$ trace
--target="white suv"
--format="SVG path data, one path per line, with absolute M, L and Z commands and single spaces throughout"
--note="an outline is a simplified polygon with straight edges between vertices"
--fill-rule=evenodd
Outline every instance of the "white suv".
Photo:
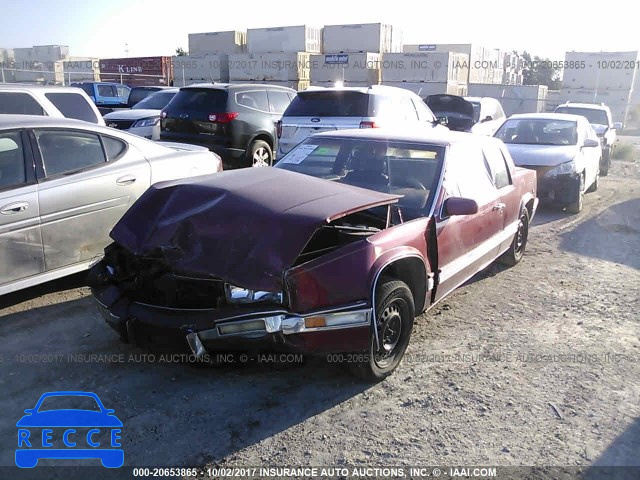
M 0 114 L 15 114 L 34 115 L 77 119 L 104 126 L 105 122 L 95 105 L 83 90 L 73 87 L 0 83 Z
M 313 134 L 325 131 L 348 129 L 407 126 L 414 128 L 421 125 L 427 128 L 447 128 L 438 124 L 436 117 L 419 96 L 406 89 L 388 86 L 375 85 L 370 87 L 337 87 L 333 88 L 311 87 L 299 92 L 285 111 L 278 125 L 278 157 L 282 156 L 308 137 Z
M 602 150 L 602 157 L 600 167 L 600 173 L 603 177 L 607 175 L 611 164 L 611 160 L 617 141 L 617 129 L 622 129 L 622 124 L 618 122 L 613 122 L 611 112 L 608 106 L 603 103 L 598 104 L 586 103 L 567 102 L 555 108 L 555 113 L 561 113 L 578 115 L 586 117 L 600 139 Z

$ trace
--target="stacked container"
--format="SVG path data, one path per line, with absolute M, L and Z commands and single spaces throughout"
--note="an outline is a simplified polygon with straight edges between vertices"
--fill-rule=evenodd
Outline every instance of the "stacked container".
M 370 53 L 348 53 L 313 55 L 311 57 L 311 84 L 315 86 L 333 86 L 336 82 L 340 82 L 346 86 L 362 86 L 366 87 L 380 83 L 380 71 L 381 55 L 378 53 Z
M 298 90 L 304 89 L 309 85 L 311 64 L 310 55 L 321 51 L 321 35 L 322 29 L 305 25 L 296 26 L 248 29 L 246 53 L 229 55 L 229 78 L 232 83 L 267 83 L 284 86 Z
M 507 116 L 523 113 L 537 113 L 544 112 L 546 108 L 546 102 L 548 87 L 544 85 L 530 85 L 532 86 L 518 85 L 476 84 L 469 84 L 468 95 L 478 97 L 491 97 L 499 100 Z
M 322 48 L 324 53 L 389 53 L 402 51 L 402 33 L 400 29 L 391 25 L 379 23 L 373 23 L 371 24 L 356 24 L 334 25 L 325 26 L 323 30 Z
M 427 94 L 438 93 L 445 93 L 459 95 L 466 90 L 467 80 L 469 73 L 469 62 L 468 55 L 454 52 L 431 52 L 427 53 L 387 53 L 382 56 L 382 84 L 407 88 L 413 91 L 429 91 Z M 423 85 L 426 83 L 435 85 Z
M 100 67 L 99 59 L 88 57 L 69 57 L 67 60 L 63 61 L 63 67 L 65 83 L 68 85 L 74 82 L 89 82 L 100 81 Z
M 218 32 L 194 33 L 188 35 L 189 45 L 189 55 L 232 54 L 244 53 L 246 46 L 246 32 L 240 31 L 222 31 Z
M 225 83 L 229 81 L 229 55 L 225 54 L 205 54 L 201 55 L 196 55 L 174 56 L 172 60 L 174 75 L 174 86 L 184 86 L 196 83 Z

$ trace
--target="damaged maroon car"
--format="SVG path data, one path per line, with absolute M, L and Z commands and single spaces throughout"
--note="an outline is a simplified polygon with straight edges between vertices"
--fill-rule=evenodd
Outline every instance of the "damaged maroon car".
M 523 257 L 530 224 L 537 208 L 535 171 L 516 168 L 501 140 L 455 132 L 414 133 L 369 129 L 321 133 L 308 138 L 272 167 L 249 169 L 153 185 L 116 225 L 111 234 L 114 241 L 105 251 L 105 257 L 91 271 L 92 291 L 107 322 L 127 341 L 141 345 L 178 342 L 199 358 L 209 352 L 236 351 L 288 351 L 315 354 L 359 352 L 345 357 L 354 371 L 367 378 L 382 379 L 398 366 L 410 340 L 414 318 L 498 258 L 513 266 Z

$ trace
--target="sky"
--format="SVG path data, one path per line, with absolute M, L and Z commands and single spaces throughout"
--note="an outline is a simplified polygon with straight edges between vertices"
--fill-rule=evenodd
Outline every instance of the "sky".
M 311 0 L 306 5 L 300 0 L 241 0 L 236 2 L 189 0 L 165 3 L 155 0 L 104 0 L 97 2 L 82 0 L 3 0 L 3 11 L 0 20 L 0 49 L 52 44 L 69 45 L 71 56 L 87 56 L 101 58 L 172 55 L 178 46 L 188 50 L 188 33 L 308 24 L 314 26 L 333 24 L 383 22 L 399 26 L 403 30 L 404 43 L 476 43 L 485 47 L 519 51 L 526 50 L 535 55 L 562 61 L 565 51 L 611 51 L 640 49 L 637 34 L 637 18 L 636 14 L 616 15 L 614 19 L 603 19 L 604 10 L 599 6 L 597 11 L 584 1 L 543 0 L 535 1 L 473 0 L 441 1 L 371 0 L 367 2 L 340 0 Z

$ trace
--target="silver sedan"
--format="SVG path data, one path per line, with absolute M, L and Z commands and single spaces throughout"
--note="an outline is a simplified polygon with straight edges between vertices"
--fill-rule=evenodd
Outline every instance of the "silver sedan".
M 87 269 L 110 242 L 110 230 L 130 206 L 154 183 L 222 171 L 222 163 L 218 156 L 202 147 L 154 142 L 120 131 L 75 120 L 19 115 L 0 115 L 0 295 L 75 273 Z

